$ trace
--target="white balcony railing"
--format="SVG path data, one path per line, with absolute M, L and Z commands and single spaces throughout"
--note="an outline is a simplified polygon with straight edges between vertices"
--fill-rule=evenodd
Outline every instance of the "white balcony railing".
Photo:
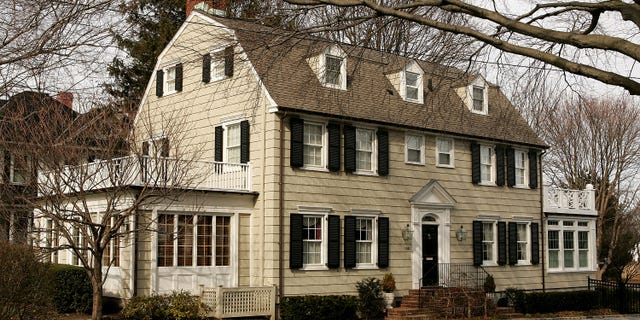
M 249 164 L 228 163 L 209 161 L 190 161 L 167 158 L 161 158 L 129 156 L 126 157 L 97 161 L 80 165 L 66 166 L 60 170 L 41 171 L 38 176 L 38 182 L 40 194 L 56 192 L 70 193 L 84 191 L 88 191 L 121 186 L 143 186 L 161 188 L 184 188 L 200 190 L 250 191 L 251 185 L 251 169 Z
M 221 287 L 213 288 L 201 288 L 201 295 L 202 303 L 210 308 L 208 316 L 221 319 L 225 318 L 267 316 L 271 319 L 275 319 L 275 308 L 276 292 L 275 285 L 271 287 L 250 287 L 228 288 Z
M 590 183 L 584 190 L 569 189 L 565 189 L 549 186 L 544 186 L 544 195 L 543 210 L 547 213 L 558 213 L 569 214 L 590 215 L 597 216 L 597 211 L 595 207 L 595 191 Z

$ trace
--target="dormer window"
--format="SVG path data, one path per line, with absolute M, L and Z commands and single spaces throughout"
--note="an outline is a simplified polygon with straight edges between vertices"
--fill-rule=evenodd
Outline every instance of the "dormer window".
M 472 92 L 472 96 L 473 110 L 480 113 L 484 113 L 484 87 L 474 86 L 473 85 Z
M 414 61 L 410 61 L 406 66 L 402 72 L 401 70 L 401 79 L 400 86 L 398 89 L 403 99 L 406 101 L 417 103 L 423 103 L 423 77 L 424 73 L 420 66 Z
M 330 85 L 339 86 L 340 87 L 342 58 L 331 55 L 325 55 L 325 83 Z

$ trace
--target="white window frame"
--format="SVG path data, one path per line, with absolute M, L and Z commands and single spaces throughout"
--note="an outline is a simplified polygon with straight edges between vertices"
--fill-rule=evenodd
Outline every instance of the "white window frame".
M 401 73 L 400 93 L 402 97 L 405 101 L 416 103 L 424 103 L 424 72 L 416 62 L 410 62 Z M 408 79 L 410 74 L 416 75 L 416 81 L 415 86 L 410 85 Z M 417 96 L 414 98 L 408 96 L 409 89 L 415 89 Z
M 524 259 L 517 259 L 517 265 L 531 265 L 531 222 L 525 222 L 517 221 L 516 224 L 516 253 L 520 247 L 520 243 L 524 243 L 525 252 L 524 253 Z M 525 236 L 523 241 L 519 240 L 519 235 L 520 235 L 518 227 L 522 225 L 524 225 L 525 231 Z
M 176 71 L 178 63 L 174 63 L 163 67 L 163 96 L 164 96 L 176 93 L 177 91 L 175 88 L 176 75 Z
M 24 185 L 28 183 L 32 178 L 30 173 L 31 171 L 31 166 L 32 166 L 30 157 L 25 158 L 26 162 L 24 170 L 25 170 L 23 177 L 24 181 L 16 181 L 15 178 L 17 177 L 16 172 L 20 170 L 16 170 L 17 165 L 16 164 L 16 160 L 15 156 L 12 152 L 10 155 L 10 163 L 9 180 L 11 184 L 18 185 Z
M 341 48 L 336 45 L 333 45 L 328 48 L 318 57 L 318 66 L 319 74 L 318 72 L 319 79 L 322 85 L 326 87 L 335 89 L 346 90 L 347 88 L 347 56 Z M 336 58 L 341 60 L 340 73 L 338 79 L 338 84 L 329 83 L 327 80 L 326 73 L 327 68 L 326 63 L 327 57 L 332 58 Z
M 210 78 L 211 82 L 223 80 L 227 78 L 225 70 L 226 67 L 225 48 L 215 49 L 210 52 L 211 57 L 210 74 Z
M 455 151 L 455 143 L 453 138 L 441 137 L 436 137 L 436 144 L 435 153 L 436 165 L 437 167 L 454 168 L 455 166 L 454 149 Z M 450 149 L 446 153 L 444 150 L 440 150 L 440 141 L 448 141 L 450 144 Z M 449 154 L 449 164 L 440 164 L 440 154 Z
M 328 133 L 326 128 L 327 122 L 311 121 L 304 120 L 303 126 L 305 126 L 303 137 L 303 165 L 302 169 L 324 171 L 328 171 L 327 167 L 326 169 L 328 158 Z M 306 163 L 304 155 L 306 149 L 308 144 L 305 141 L 305 136 L 307 132 L 306 127 L 307 125 L 314 126 L 321 126 L 321 146 L 320 144 L 321 152 L 321 163 L 318 165 L 314 165 Z
M 370 175 L 374 175 L 377 171 L 377 139 L 376 130 L 371 128 L 361 127 L 356 127 L 355 137 L 355 141 L 356 149 L 355 147 L 356 159 L 356 168 L 355 173 L 357 174 Z M 372 139 L 371 140 L 371 160 L 370 158 L 371 168 L 368 170 L 359 168 L 358 161 L 358 131 L 366 131 L 371 132 Z M 366 151 L 360 151 L 363 152 L 368 152 Z
M 471 84 L 467 86 L 467 99 L 468 107 L 471 112 L 476 114 L 487 115 L 488 111 L 489 88 L 488 83 L 481 77 L 477 77 Z M 482 110 L 476 110 L 474 100 L 480 100 L 475 98 L 474 89 L 482 89 Z
M 405 162 L 410 164 L 425 165 L 425 139 L 424 135 L 408 133 L 405 133 Z M 419 161 L 411 161 L 409 158 L 409 150 L 415 150 L 419 151 Z M 410 149 L 409 142 L 410 138 L 417 138 L 420 144 L 419 149 Z
M 480 145 L 480 175 L 481 179 L 480 184 L 485 185 L 495 185 L 496 177 L 496 164 L 495 147 L 488 145 Z M 491 151 L 490 159 L 490 163 L 483 162 L 483 153 Z M 490 164 L 489 170 L 490 169 L 489 179 L 485 179 L 485 172 L 484 168 Z
M 549 266 L 549 258 L 546 262 L 548 272 L 576 272 L 595 271 L 597 267 L 593 263 L 595 251 L 595 219 L 570 218 L 564 217 L 550 217 L 545 221 L 546 231 L 546 240 L 545 249 L 548 258 L 550 253 L 548 236 L 550 231 L 558 232 L 558 268 L 553 268 Z M 564 244 L 564 231 L 569 231 L 573 232 L 573 267 L 565 267 L 564 255 L 565 251 Z M 580 250 L 579 245 L 579 232 L 587 232 L 587 267 L 580 267 L 579 254 Z M 557 225 L 549 225 L 549 221 L 558 221 Z M 573 225 L 565 225 L 565 222 L 573 222 Z M 586 224 L 586 226 L 580 226 L 581 222 Z
M 498 245 L 497 228 L 497 221 L 489 220 L 481 220 L 482 224 L 482 266 L 497 266 Z M 484 229 L 486 224 L 490 224 L 492 228 L 492 237 L 493 237 L 491 245 L 492 255 L 491 259 L 487 260 L 484 259 L 485 253 L 485 243 L 490 241 L 484 239 Z
M 302 227 L 304 231 L 304 218 L 319 218 L 321 222 L 321 235 L 322 239 L 320 241 L 320 262 L 312 264 L 304 264 L 305 249 L 304 251 L 305 245 L 304 232 L 303 230 L 303 248 L 302 252 L 303 258 L 303 265 L 302 270 L 328 270 L 327 264 L 328 258 L 328 214 L 323 214 L 319 212 L 301 212 L 303 219 L 303 223 Z
M 525 150 L 514 149 L 515 179 L 515 187 L 522 188 L 529 188 L 528 183 L 529 185 L 529 162 L 527 154 Z M 519 157 L 520 156 L 523 158 L 519 159 Z
M 158 268 L 201 268 L 224 267 L 229 267 L 234 264 L 234 260 L 232 256 L 234 252 L 233 248 L 234 242 L 233 229 L 233 216 L 225 214 L 201 214 L 179 213 L 166 212 L 164 213 L 158 213 L 158 216 L 163 215 L 173 216 L 173 234 L 172 239 L 173 243 L 172 248 L 172 265 L 168 266 L 158 266 Z M 189 216 L 193 219 L 192 223 L 191 242 L 191 265 L 178 266 L 179 251 L 178 240 L 179 216 Z M 210 264 L 201 266 L 198 265 L 198 218 L 205 216 L 212 217 L 211 243 Z M 216 242 L 217 234 L 217 217 L 229 217 L 229 256 L 227 265 L 216 265 L 216 254 L 217 246 Z M 159 241 L 157 241 L 153 249 L 155 253 L 155 258 L 159 257 Z
M 229 122 L 222 124 L 223 130 L 223 162 L 228 163 L 232 163 L 229 159 L 230 148 L 237 148 L 238 156 L 238 161 L 233 164 L 241 164 L 241 147 L 242 149 L 241 127 L 240 122 L 241 124 L 242 120 L 237 121 Z M 239 140 L 237 145 L 229 146 L 229 134 L 231 128 L 236 129 L 237 127 L 238 133 L 238 140 Z
M 359 253 L 358 248 L 358 240 L 356 240 L 356 248 L 355 252 L 356 258 L 356 265 L 354 269 L 377 269 L 378 255 L 378 250 L 377 246 L 378 238 L 378 229 L 377 225 L 378 221 L 378 216 L 360 215 L 355 215 L 356 223 L 356 231 L 358 231 L 357 227 L 359 218 L 361 220 L 367 219 L 372 221 L 371 226 L 371 242 L 370 263 L 357 263 Z

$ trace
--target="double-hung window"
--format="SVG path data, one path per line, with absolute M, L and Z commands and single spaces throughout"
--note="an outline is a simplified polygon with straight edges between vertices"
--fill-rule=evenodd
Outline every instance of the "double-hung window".
M 594 268 L 592 260 L 593 251 L 595 246 L 595 239 L 592 228 L 593 221 L 584 221 L 569 219 L 549 219 L 547 222 L 547 243 L 548 265 L 549 270 L 554 271 L 569 271 L 590 270 Z
M 324 136 L 324 126 L 323 124 L 305 121 L 304 123 L 303 146 L 303 159 L 305 167 L 324 168 Z
M 375 234 L 374 230 L 375 219 L 371 217 L 356 217 L 356 265 L 361 266 L 371 265 L 375 262 L 374 258 L 374 254 L 376 251 L 374 239 Z
M 491 184 L 495 183 L 495 160 L 494 148 L 490 146 L 482 145 L 480 147 L 480 164 L 481 182 Z
M 374 151 L 374 130 L 360 128 L 356 128 L 356 171 L 365 172 L 373 172 L 375 168 Z
M 303 264 L 307 266 L 312 265 L 316 265 L 321 266 L 323 263 L 323 241 L 324 237 L 323 230 L 323 216 L 304 216 L 302 226 L 303 256 Z
M 424 136 L 420 135 L 414 135 L 408 134 L 405 136 L 406 154 L 406 162 L 414 164 L 424 164 Z
M 525 264 L 529 263 L 529 223 L 517 223 L 516 228 L 517 232 L 516 241 L 517 248 L 516 251 L 518 264 Z
M 517 187 L 528 187 L 528 158 L 526 152 L 519 150 L 515 150 L 514 152 L 515 164 L 514 162 L 515 168 L 515 182 Z
M 214 161 L 219 162 L 223 162 L 229 164 L 247 163 L 249 160 L 250 143 L 249 134 L 249 123 L 246 119 L 242 121 L 231 122 L 215 127 L 214 148 Z M 226 165 L 224 171 L 240 169 L 239 167 L 234 165 Z
M 173 65 L 168 67 L 164 68 L 164 75 L 163 90 L 165 95 L 173 93 L 177 92 L 176 91 L 176 65 Z
M 217 81 L 222 80 L 226 78 L 225 71 L 225 50 L 221 49 L 211 53 L 211 81 Z
M 480 86 L 472 86 L 472 107 L 474 112 L 481 113 L 486 113 L 485 106 L 485 88 Z
M 436 140 L 436 165 L 444 167 L 454 167 L 454 144 L 453 139 L 447 138 L 437 137 Z
M 241 132 L 240 123 L 237 123 L 226 126 L 225 152 L 226 157 L 225 162 L 232 163 L 240 163 L 241 147 Z
M 334 55 L 326 54 L 325 57 L 325 83 L 329 85 L 336 86 L 341 86 L 342 74 L 341 76 L 342 68 L 343 58 Z
M 158 227 L 157 262 L 159 267 L 171 267 L 216 266 L 230 266 L 230 226 L 231 216 L 219 216 L 172 214 L 159 214 L 157 222 Z
M 418 100 L 419 96 L 419 86 L 421 83 L 420 78 L 420 74 L 408 71 L 405 71 L 405 85 L 406 99 L 411 100 Z
M 482 223 L 482 256 L 483 264 L 496 264 L 496 237 L 495 222 L 490 222 L 486 221 Z
M 21 185 L 27 183 L 29 176 L 29 171 L 31 166 L 31 162 L 29 157 L 25 156 L 21 157 L 17 157 L 12 153 L 10 159 L 11 160 L 10 167 L 10 179 L 11 183 Z

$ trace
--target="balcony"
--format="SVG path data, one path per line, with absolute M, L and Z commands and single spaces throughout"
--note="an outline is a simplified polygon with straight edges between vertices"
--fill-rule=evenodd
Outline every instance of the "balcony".
M 595 191 L 592 185 L 588 184 L 584 190 L 569 189 L 565 189 L 549 186 L 545 186 L 543 190 L 543 209 L 545 213 L 572 214 L 578 215 L 597 216 L 597 211 L 595 207 Z
M 41 171 L 38 177 L 39 195 L 58 193 L 74 193 L 118 187 L 127 187 L 132 186 L 154 188 L 179 188 L 200 190 L 249 192 L 251 187 L 251 169 L 250 164 L 229 163 L 210 161 L 183 160 L 167 158 L 143 156 L 129 156 L 119 158 L 96 161 L 80 165 L 65 166 L 57 170 Z

